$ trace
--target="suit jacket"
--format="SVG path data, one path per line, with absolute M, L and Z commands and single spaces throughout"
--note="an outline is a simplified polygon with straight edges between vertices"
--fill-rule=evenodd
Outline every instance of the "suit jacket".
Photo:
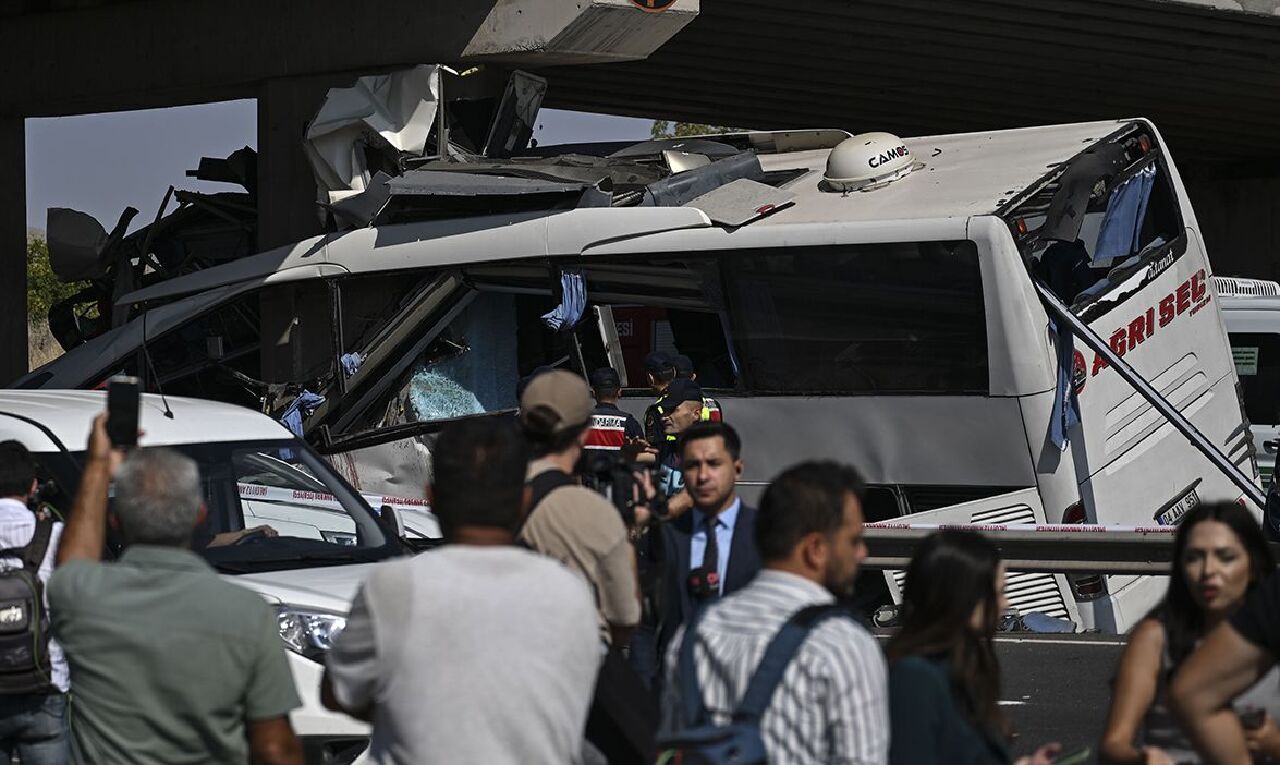
M 663 577 L 660 586 L 658 609 L 658 661 L 664 660 L 666 648 L 675 632 L 694 612 L 698 606 L 689 592 L 688 581 L 691 569 L 690 563 L 694 513 L 690 511 L 671 522 L 660 526 L 662 534 Z M 722 595 L 727 595 L 746 585 L 762 567 L 754 539 L 755 534 L 756 510 L 744 504 L 740 507 L 733 531 Z

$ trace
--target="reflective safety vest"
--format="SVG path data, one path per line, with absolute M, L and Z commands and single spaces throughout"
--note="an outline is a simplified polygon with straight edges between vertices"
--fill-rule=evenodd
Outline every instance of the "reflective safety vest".
M 720 404 L 716 399 L 709 397 L 703 397 L 703 406 L 699 417 L 700 421 L 707 422 L 719 422 L 723 421 L 722 410 Z M 670 443 L 679 440 L 679 435 L 664 434 L 664 440 Z M 660 405 L 657 410 L 660 415 L 664 413 Z

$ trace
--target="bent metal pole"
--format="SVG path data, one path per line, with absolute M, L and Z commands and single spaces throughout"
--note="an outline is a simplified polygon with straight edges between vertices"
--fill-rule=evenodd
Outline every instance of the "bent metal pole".
M 1072 333 L 1093 351 L 1103 357 L 1117 374 L 1129 384 L 1154 408 L 1158 411 L 1251 500 L 1260 508 L 1265 507 L 1265 496 L 1260 488 L 1233 463 L 1185 417 L 1161 395 L 1097 334 L 1070 311 L 1057 296 L 1039 281 L 1032 279 L 1033 283 L 1044 304 L 1051 314 L 1071 328 Z

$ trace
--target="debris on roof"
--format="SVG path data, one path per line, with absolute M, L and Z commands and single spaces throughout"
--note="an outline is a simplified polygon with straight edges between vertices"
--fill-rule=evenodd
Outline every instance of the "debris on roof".
M 127 207 L 109 234 L 96 219 L 80 211 L 51 207 L 46 216 L 51 265 L 63 281 L 90 281 L 85 289 L 51 307 L 49 317 L 50 331 L 66 351 L 128 320 L 129 311 L 112 307 L 123 294 L 164 280 L 241 258 L 257 251 L 256 151 L 245 146 L 223 159 L 201 158 L 198 169 L 186 174 L 198 180 L 235 183 L 242 191 L 204 193 L 168 188 L 152 223 L 126 235 L 128 227 L 139 211 Z

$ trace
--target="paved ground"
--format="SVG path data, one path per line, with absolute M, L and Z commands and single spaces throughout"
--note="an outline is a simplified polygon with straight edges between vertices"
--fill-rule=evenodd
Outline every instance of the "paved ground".
M 1090 746 L 1096 755 L 1097 743 L 1104 724 L 1110 698 L 1110 682 L 1123 647 L 1122 639 L 1114 636 L 1057 636 L 1053 639 L 1031 636 L 1024 638 L 999 638 L 998 653 L 1003 674 L 1005 708 L 1019 735 L 1014 746 L 1016 755 L 1028 753 L 1042 742 L 1057 740 L 1063 742 L 1065 754 Z
M 1095 754 L 1110 700 L 1110 680 L 1123 647 L 1123 639 L 1114 636 L 1084 635 L 1048 636 L 1020 635 L 997 637 L 997 650 L 1003 674 L 1003 705 L 1018 734 L 1013 747 L 1015 755 L 1027 754 L 1041 743 L 1057 740 L 1063 744 L 1066 755 L 1088 746 Z

